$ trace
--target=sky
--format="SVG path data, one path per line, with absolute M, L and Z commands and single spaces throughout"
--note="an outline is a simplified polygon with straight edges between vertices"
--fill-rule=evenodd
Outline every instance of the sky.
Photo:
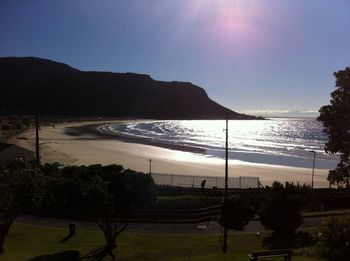
M 202 87 L 206 90 L 210 98 L 235 111 L 257 115 L 270 116 L 317 116 L 320 107 L 329 103 L 330 92 L 334 90 L 335 80 L 333 73 L 350 65 L 350 1 L 346 0 L 89 0 L 21 0 L 0 0 L 0 56 L 34 56 L 62 62 L 81 70 L 87 70 L 121 72 L 133 72 L 150 75 L 153 79 L 167 81 L 187 81 Z

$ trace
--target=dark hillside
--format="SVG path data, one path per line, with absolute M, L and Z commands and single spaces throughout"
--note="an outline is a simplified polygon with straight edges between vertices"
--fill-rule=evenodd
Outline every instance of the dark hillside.
M 254 119 L 254 117 L 236 113 L 218 104 L 210 99 L 202 88 L 186 82 L 166 82 L 153 80 L 150 76 L 132 73 L 90 72 L 83 72 L 64 64 L 44 59 L 31 57 L 20 58 L 14 57 L 0 58 L 0 87 L 1 93 L 0 112 L 8 114 L 14 113 L 19 114 L 36 114 L 62 116 L 90 116 L 138 118 L 173 119 L 207 119 L 224 118 L 227 112 L 229 118 L 240 119 Z

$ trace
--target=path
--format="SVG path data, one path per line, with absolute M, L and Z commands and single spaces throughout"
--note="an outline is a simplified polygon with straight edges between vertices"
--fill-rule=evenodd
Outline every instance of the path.
M 163 234 L 220 234 L 223 230 L 217 221 L 214 221 L 195 224 L 158 224 L 130 223 L 125 232 L 128 233 L 140 233 Z M 26 215 L 22 215 L 16 219 L 16 222 L 26 224 L 41 226 L 63 228 L 67 228 L 71 220 L 63 219 L 40 217 Z M 320 226 L 325 217 L 306 217 L 301 227 L 301 228 L 318 227 Z M 265 231 L 265 229 L 261 224 L 259 220 L 253 220 L 248 223 L 243 232 L 258 232 Z M 76 222 L 78 231 L 80 228 L 84 229 L 99 230 L 99 227 L 93 222 L 80 222 Z

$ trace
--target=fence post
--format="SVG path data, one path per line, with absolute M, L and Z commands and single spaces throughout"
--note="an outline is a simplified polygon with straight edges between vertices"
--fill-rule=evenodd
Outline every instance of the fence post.
M 194 175 L 193 177 L 192 184 L 192 188 L 194 188 Z
M 171 186 L 173 186 L 173 174 L 171 174 Z
M 216 187 L 218 187 L 217 179 L 218 177 L 217 176 L 215 177 L 216 183 Z
M 241 189 L 241 176 L 239 176 L 239 189 Z

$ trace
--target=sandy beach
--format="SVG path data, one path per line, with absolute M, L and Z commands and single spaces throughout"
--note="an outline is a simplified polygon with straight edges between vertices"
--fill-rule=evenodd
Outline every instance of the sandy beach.
M 171 149 L 119 140 L 113 137 L 109 137 L 100 138 L 93 134 L 79 133 L 67 134 L 67 128 L 81 126 L 91 124 L 103 124 L 107 121 L 94 121 L 88 122 L 74 122 L 41 127 L 40 134 L 40 139 L 41 159 L 43 163 L 47 162 L 50 163 L 57 162 L 67 165 L 112 164 L 120 164 L 127 168 L 149 173 L 149 159 L 152 159 L 152 173 L 179 174 L 201 176 L 213 176 L 224 177 L 224 160 L 216 158 L 211 158 L 202 154 Z M 288 181 L 310 184 L 312 169 L 274 165 L 250 163 L 237 160 L 229 160 L 229 177 L 248 176 L 259 177 L 260 181 L 263 185 L 268 185 L 276 180 L 282 182 Z M 34 150 L 35 139 L 35 134 L 34 130 L 30 130 L 9 141 L 10 142 L 29 149 Z M 329 187 L 326 178 L 328 174 L 328 169 L 317 169 L 316 167 L 315 172 L 314 181 L 315 187 Z

